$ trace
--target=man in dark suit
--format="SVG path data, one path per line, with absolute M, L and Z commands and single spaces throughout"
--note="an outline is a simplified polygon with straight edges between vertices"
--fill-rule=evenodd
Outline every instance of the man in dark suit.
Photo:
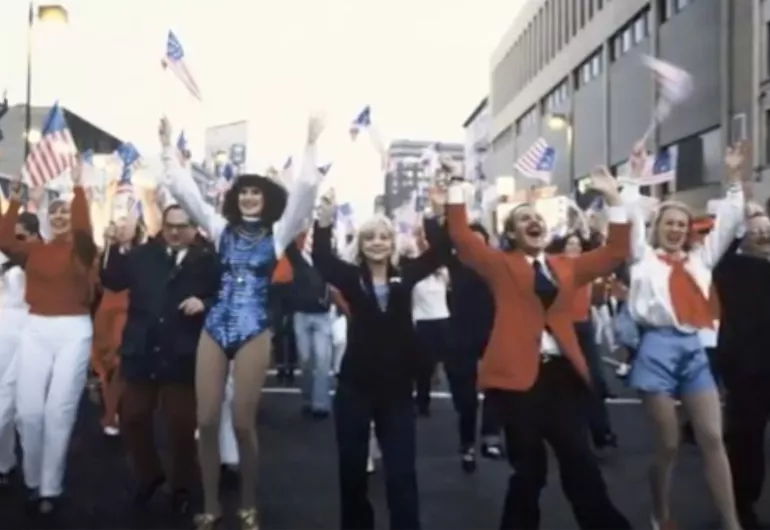
M 129 307 L 121 348 L 121 371 L 126 383 L 120 410 L 121 429 L 139 482 L 135 500 L 138 505 L 146 504 L 166 480 L 161 467 L 153 435 L 153 415 L 159 402 L 167 426 L 171 460 L 169 480 L 172 492 L 172 509 L 181 515 L 189 509 L 189 495 L 195 479 L 195 442 L 196 414 L 194 381 L 196 349 L 205 314 L 218 289 L 219 277 L 216 255 L 210 246 L 195 241 L 196 231 L 186 213 L 179 206 L 170 206 L 163 211 L 161 233 L 147 242 L 126 251 L 113 244 L 106 253 L 101 278 L 104 287 L 116 291 L 129 290 Z

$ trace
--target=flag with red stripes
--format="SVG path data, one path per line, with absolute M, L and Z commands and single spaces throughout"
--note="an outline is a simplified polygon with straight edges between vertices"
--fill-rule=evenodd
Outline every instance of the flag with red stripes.
M 78 160 L 78 150 L 67 124 L 62 110 L 56 102 L 50 110 L 44 122 L 40 141 L 32 146 L 22 169 L 22 177 L 30 186 L 35 187 L 43 186 L 74 166 Z
M 192 96 L 199 100 L 202 99 L 200 90 L 186 63 L 184 50 L 179 40 L 172 31 L 169 31 L 167 41 L 166 52 L 164 57 L 161 62 L 163 68 L 171 71 L 182 83 Z

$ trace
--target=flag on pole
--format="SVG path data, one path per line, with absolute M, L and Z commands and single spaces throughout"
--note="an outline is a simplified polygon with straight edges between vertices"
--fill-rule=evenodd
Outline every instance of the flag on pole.
M 121 174 L 115 190 L 115 199 L 113 202 L 113 215 L 116 213 L 123 213 L 136 219 L 139 219 L 141 215 L 141 206 L 136 197 L 134 187 L 132 181 L 132 173 L 136 163 L 140 160 L 140 155 L 136 147 L 131 142 L 125 142 L 118 147 L 116 154 L 122 164 Z
M 31 147 L 29 154 L 22 169 L 22 177 L 25 182 L 33 187 L 43 186 L 74 166 L 78 160 L 78 150 L 67 124 L 62 110 L 56 101 L 49 111 L 44 122 L 40 141 Z
M 622 175 L 618 179 L 618 184 L 634 184 L 642 186 L 652 186 L 676 180 L 676 167 L 674 158 L 669 147 L 665 147 L 660 150 L 654 158 L 648 157 L 647 162 L 640 178 L 634 179 Z
M 189 149 L 188 143 L 184 131 L 182 130 L 179 135 L 177 141 L 176 146 L 183 164 L 190 160 L 191 156 L 191 152 Z
M 694 89 L 694 82 L 692 76 L 686 71 L 668 62 L 644 55 L 643 60 L 646 66 L 652 71 L 658 94 L 658 99 L 655 111 L 655 119 L 660 121 L 668 117 L 674 107 L 688 98 Z
M 160 61 L 164 69 L 169 69 L 182 83 L 192 96 L 199 100 L 202 100 L 200 90 L 186 63 L 184 50 L 179 40 L 173 32 L 169 31 L 167 39 L 165 57 Z
M 367 105 L 358 113 L 351 123 L 349 132 L 352 140 L 355 140 L 361 131 L 370 127 L 371 125 L 371 109 L 369 105 Z
M 549 182 L 555 166 L 556 156 L 555 149 L 549 145 L 545 139 L 539 138 L 531 147 L 524 152 L 514 164 L 514 168 L 520 172 L 524 177 L 540 180 L 544 182 Z

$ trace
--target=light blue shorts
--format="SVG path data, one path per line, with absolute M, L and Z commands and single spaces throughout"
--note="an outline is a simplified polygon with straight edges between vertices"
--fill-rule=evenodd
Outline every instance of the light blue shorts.
M 716 388 L 716 384 L 710 369 L 708 358 L 697 333 L 683 333 L 673 328 L 643 329 L 638 351 L 632 363 L 628 381 L 631 387 L 646 393 L 662 393 L 677 397 L 683 394 L 690 394 Z

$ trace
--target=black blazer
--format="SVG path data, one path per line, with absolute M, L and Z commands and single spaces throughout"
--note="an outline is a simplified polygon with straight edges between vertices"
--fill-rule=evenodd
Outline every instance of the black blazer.
M 427 221 L 425 230 L 431 241 L 431 248 L 415 259 L 401 259 L 398 267 L 392 265 L 388 269 L 389 293 L 386 311 L 381 310 L 374 291 L 371 273 L 367 266 L 348 263 L 338 258 L 332 248 L 331 228 L 315 227 L 312 256 L 314 265 L 325 279 L 340 291 L 350 308 L 346 351 L 342 363 L 339 378 L 341 384 L 352 385 L 375 400 L 386 400 L 411 399 L 415 362 L 414 356 L 415 346 L 412 316 L 412 289 L 420 281 L 434 272 L 447 261 L 449 253 L 448 239 L 444 238 L 434 221 Z
M 736 240 L 723 257 L 715 269 L 713 279 L 719 299 L 721 312 L 716 354 L 716 362 L 718 371 L 728 386 L 734 381 L 738 384 L 745 384 L 746 376 L 770 376 L 770 288 L 770 260 L 741 254 L 737 251 L 741 240 Z
M 121 254 L 115 246 L 110 248 L 109 257 L 101 272 L 101 280 L 104 287 L 114 291 L 129 290 L 129 303 L 121 350 L 121 373 L 126 380 L 136 382 L 148 381 L 193 383 L 196 351 L 205 315 L 186 316 L 178 309 L 180 304 L 189 297 L 198 297 L 209 308 L 213 302 L 219 286 L 218 262 L 215 252 L 208 246 L 196 244 L 189 248 L 184 258 L 178 265 L 172 264 L 168 249 L 160 238 L 156 238 L 136 247 L 126 254 Z

